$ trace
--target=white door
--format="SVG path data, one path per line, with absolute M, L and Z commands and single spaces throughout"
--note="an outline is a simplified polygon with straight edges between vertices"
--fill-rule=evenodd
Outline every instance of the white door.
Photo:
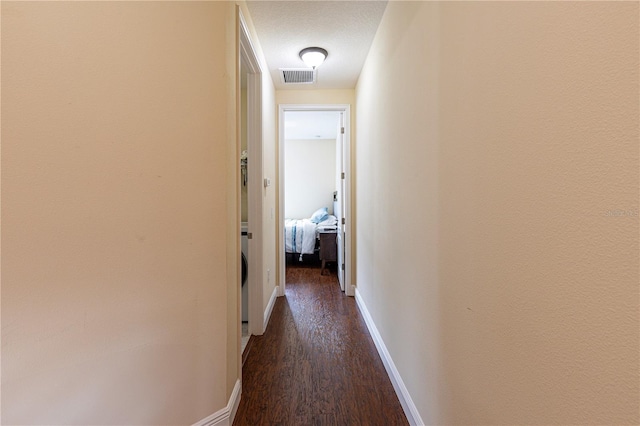
M 345 204 L 344 200 L 345 194 L 345 166 L 344 161 L 345 157 L 344 134 L 344 113 L 341 111 L 338 125 L 338 129 L 336 141 L 336 199 L 334 215 L 338 218 L 337 245 L 337 261 L 338 277 L 341 289 L 345 291 L 345 281 L 344 277 L 345 269 L 345 237 Z

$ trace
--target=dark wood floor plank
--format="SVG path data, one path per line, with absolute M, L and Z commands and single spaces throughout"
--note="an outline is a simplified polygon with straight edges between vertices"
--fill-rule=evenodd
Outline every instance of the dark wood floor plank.
M 353 298 L 345 296 L 340 290 L 335 274 L 321 275 L 318 267 L 301 264 L 286 266 L 287 295 L 277 299 L 265 334 L 255 338 L 243 367 L 242 396 L 233 425 L 348 425 L 387 426 L 408 424 L 383 364 Z

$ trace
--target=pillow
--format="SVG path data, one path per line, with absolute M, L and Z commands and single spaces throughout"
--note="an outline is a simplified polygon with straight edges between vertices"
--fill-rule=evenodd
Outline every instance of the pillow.
M 333 226 L 337 225 L 337 217 L 333 215 L 329 215 L 328 218 L 318 223 L 318 226 Z
M 314 212 L 310 219 L 310 221 L 316 224 L 317 224 L 327 219 L 329 216 L 327 207 L 323 207 Z

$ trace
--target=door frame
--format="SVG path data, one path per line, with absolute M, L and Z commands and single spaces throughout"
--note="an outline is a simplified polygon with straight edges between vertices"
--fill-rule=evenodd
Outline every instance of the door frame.
M 351 206 L 351 106 L 347 104 L 279 104 L 278 157 L 278 219 L 279 245 L 278 251 L 279 279 L 279 296 L 284 296 L 286 288 L 286 260 L 284 234 L 284 158 L 284 136 L 285 127 L 284 120 L 285 112 L 292 111 L 302 111 L 315 112 L 330 111 L 343 112 L 344 120 L 344 140 L 345 150 L 344 154 L 345 172 L 345 192 L 344 197 L 345 221 L 347 226 L 344 238 L 345 252 L 344 258 L 345 268 L 345 295 L 350 296 L 355 296 L 355 289 L 351 284 L 353 220 Z
M 341 172 L 346 171 L 345 164 L 346 164 L 345 151 L 346 147 L 344 130 L 345 116 L 344 112 L 339 113 L 338 133 L 336 140 L 336 186 L 340 188 L 337 192 L 341 195 L 341 199 L 337 200 L 339 202 L 334 202 L 334 207 L 338 207 L 340 211 L 338 215 L 334 208 L 334 214 L 338 219 L 338 223 L 337 228 L 338 232 L 336 237 L 338 250 L 337 259 L 339 268 L 337 272 L 338 276 L 338 280 L 342 291 L 346 291 L 345 274 L 345 270 L 340 268 L 340 265 L 345 265 L 345 255 L 346 251 L 344 226 L 341 222 L 341 218 L 344 217 L 346 194 L 346 179 L 341 176 Z
M 264 325 L 262 308 L 263 292 L 262 278 L 263 262 L 263 222 L 262 185 L 263 163 L 262 104 L 262 71 L 250 35 L 246 22 L 238 6 L 237 11 L 239 33 L 238 54 L 238 94 L 237 117 L 240 124 L 240 77 L 241 61 L 247 67 L 247 143 L 248 165 L 247 187 L 248 193 L 248 232 L 253 235 L 248 241 L 248 307 L 249 335 L 262 335 L 264 331 Z M 240 175 L 241 138 L 238 132 L 237 145 L 237 175 Z M 238 321 L 240 321 L 241 287 L 238 286 Z M 240 227 L 238 222 L 237 237 L 240 244 Z M 239 251 L 239 263 L 241 255 Z

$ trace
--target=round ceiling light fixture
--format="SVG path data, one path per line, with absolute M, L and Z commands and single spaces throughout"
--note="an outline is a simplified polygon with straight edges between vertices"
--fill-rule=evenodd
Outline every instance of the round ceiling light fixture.
M 327 56 L 328 56 L 328 52 L 324 49 L 319 47 L 309 47 L 300 51 L 299 55 L 300 57 L 306 65 L 314 69 L 318 66 L 322 64 Z

